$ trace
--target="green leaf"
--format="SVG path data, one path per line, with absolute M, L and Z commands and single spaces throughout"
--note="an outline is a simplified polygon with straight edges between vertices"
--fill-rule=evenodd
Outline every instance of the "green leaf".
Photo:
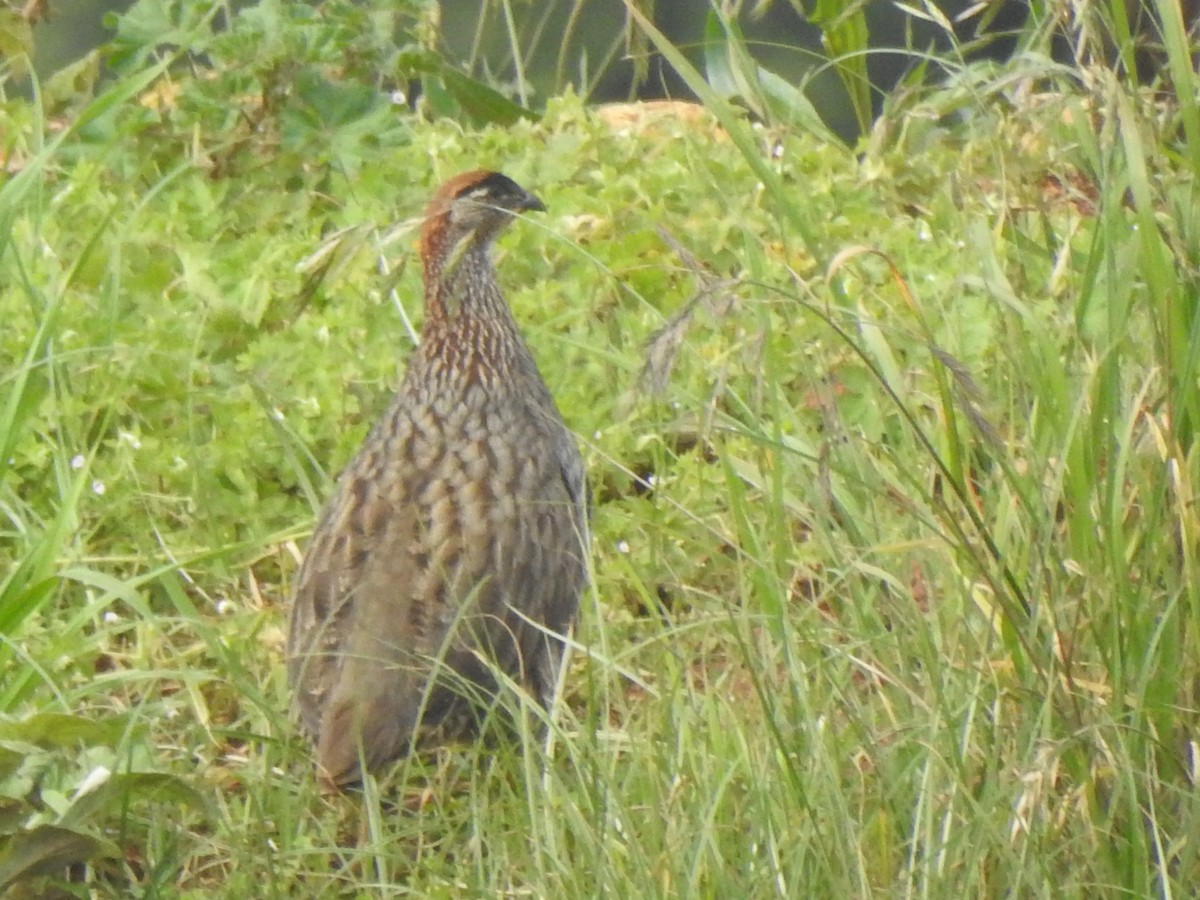
M 86 861 L 97 855 L 117 856 L 119 852 L 115 844 L 92 835 L 59 826 L 41 825 L 27 831 L 15 834 L 0 843 L 0 892 L 19 880 L 40 875 L 52 875 L 70 865 Z
M 742 90 L 733 68 L 733 54 L 719 15 L 714 10 L 706 16 L 704 49 L 705 75 L 709 85 L 720 95 L 726 98 L 740 96 Z
M 211 21 L 221 8 L 219 4 L 166 3 L 161 0 L 139 0 L 122 14 L 110 13 L 105 16 L 105 24 L 116 32 L 105 59 L 109 65 L 120 68 L 131 64 L 135 66 L 159 53 L 163 47 L 184 48 L 196 54 L 204 53 L 212 40 Z
M 73 748 L 81 743 L 112 745 L 116 744 L 129 727 L 125 716 L 115 716 L 99 720 L 93 718 L 63 713 L 43 712 L 22 719 L 0 716 L 0 741 L 24 742 L 45 747 Z
M 62 67 L 47 80 L 43 90 L 44 102 L 51 108 L 61 105 L 83 102 L 92 99 L 102 66 L 99 51 L 93 50 L 74 62 Z
M 296 96 L 308 107 L 322 127 L 335 128 L 355 122 L 375 112 L 384 102 L 378 91 L 368 85 L 330 80 L 314 68 L 307 68 L 298 74 L 295 80 Z
M 464 112 L 478 124 L 510 125 L 522 119 L 538 120 L 537 114 L 511 100 L 492 88 L 454 69 L 444 68 L 440 76 L 442 84 Z
M 0 59 L 7 60 L 11 73 L 19 76 L 28 73 L 28 64 L 33 52 L 33 37 L 31 25 L 17 9 L 0 9 Z
M 0 583 L 0 635 L 15 635 L 19 625 L 40 608 L 52 594 L 59 580 L 52 577 L 39 577 L 39 572 L 52 563 L 51 556 L 59 550 L 52 542 L 35 541 L 31 549 Z
M 736 23 L 712 11 L 707 16 L 705 26 L 704 56 L 706 80 L 715 91 L 726 99 L 739 99 L 762 119 L 796 125 L 819 136 L 825 141 L 841 143 L 840 139 L 827 127 L 814 106 L 801 89 L 757 63 L 748 50 L 742 32 Z
M 167 802 L 191 807 L 211 816 L 215 814 L 210 801 L 182 778 L 166 773 L 152 772 L 111 774 L 102 784 L 73 800 L 58 823 L 65 826 L 81 826 L 125 808 L 134 800 L 149 802 Z
M 870 36 L 863 3 L 847 3 L 842 0 L 815 0 L 807 14 L 808 21 L 822 30 L 823 40 L 828 55 L 844 85 L 855 113 L 860 133 L 865 135 L 869 130 L 872 119 L 871 89 L 867 66 L 867 57 Z

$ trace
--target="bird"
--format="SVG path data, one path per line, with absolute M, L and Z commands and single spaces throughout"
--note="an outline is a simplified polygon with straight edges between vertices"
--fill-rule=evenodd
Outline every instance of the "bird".
M 474 169 L 442 183 L 426 207 L 419 242 L 426 310 L 421 335 L 394 399 L 343 472 L 320 516 L 295 580 L 288 627 L 287 670 L 295 715 L 314 746 L 315 767 L 326 791 L 343 790 L 411 752 L 479 731 L 479 725 L 507 685 L 517 684 L 548 711 L 554 702 L 560 665 L 588 578 L 588 496 L 584 462 L 498 285 L 492 250 L 495 240 L 518 216 L 547 209 L 541 200 L 502 173 Z

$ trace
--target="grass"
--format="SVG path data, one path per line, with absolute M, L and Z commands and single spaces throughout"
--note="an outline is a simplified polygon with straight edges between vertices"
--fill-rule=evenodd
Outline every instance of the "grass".
M 0 796 L 0 884 L 97 896 L 1112 896 L 1185 896 L 1197 878 L 1195 764 L 1197 654 L 1196 466 L 1194 97 L 1169 104 L 1096 68 L 1087 79 L 1026 57 L 1007 70 L 963 67 L 944 89 L 896 94 L 858 156 L 792 127 L 748 124 L 677 57 L 712 118 L 655 118 L 626 128 L 566 97 L 551 101 L 541 121 L 477 128 L 364 106 L 349 123 L 311 118 L 302 103 L 185 77 L 123 76 L 74 113 L 74 129 L 51 128 L 58 110 L 12 100 L 0 109 L 8 176 L 0 186 L 0 446 Z M 288 588 L 317 506 L 387 399 L 421 316 L 411 223 L 437 180 L 474 165 L 497 166 L 543 195 L 551 212 L 518 225 L 502 240 L 500 274 L 552 391 L 584 447 L 595 494 L 593 580 L 549 749 L 527 735 L 514 746 L 460 747 L 409 760 L 358 796 L 320 797 L 306 748 L 289 721 L 281 655 Z M 1165 29 L 1172 67 L 1187 47 L 1178 22 Z M 236 116 L 211 99 L 235 95 Z

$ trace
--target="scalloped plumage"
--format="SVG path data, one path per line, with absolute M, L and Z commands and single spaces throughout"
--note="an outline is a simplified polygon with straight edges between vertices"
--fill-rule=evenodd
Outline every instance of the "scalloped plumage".
M 288 676 L 301 725 L 314 741 L 318 769 L 327 786 L 337 788 L 362 779 L 360 760 L 373 772 L 416 746 L 452 733 L 472 731 L 497 690 L 496 670 L 516 680 L 547 706 L 552 700 L 565 635 L 574 622 L 586 577 L 586 489 L 583 462 L 496 283 L 489 246 L 516 214 L 544 208 L 542 202 L 499 173 L 480 171 L 461 174 L 442 185 L 428 206 L 420 240 L 427 314 L 422 336 L 396 397 L 342 476 L 316 527 L 296 582 L 288 639 Z

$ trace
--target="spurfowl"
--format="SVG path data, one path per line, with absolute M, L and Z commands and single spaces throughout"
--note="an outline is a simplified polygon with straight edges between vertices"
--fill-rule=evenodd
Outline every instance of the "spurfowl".
M 540 200 L 500 173 L 474 170 L 451 179 L 437 191 L 426 211 L 420 242 L 426 309 L 422 338 L 396 397 L 345 471 L 320 519 L 297 579 L 288 640 L 288 675 L 300 721 L 315 743 L 317 769 L 328 788 L 359 782 L 364 764 L 370 772 L 439 736 L 472 731 L 507 677 L 519 682 L 546 707 L 552 702 L 565 636 L 574 621 L 586 579 L 586 492 L 583 462 L 496 282 L 490 247 L 516 214 L 545 209 Z

